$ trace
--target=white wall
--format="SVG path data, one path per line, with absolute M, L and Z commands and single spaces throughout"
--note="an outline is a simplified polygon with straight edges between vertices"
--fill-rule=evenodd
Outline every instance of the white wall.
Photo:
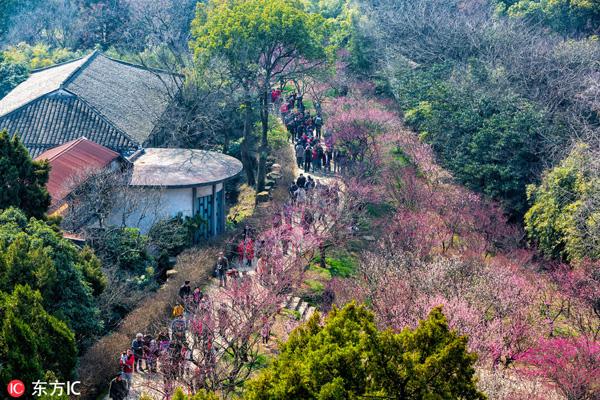
M 186 188 L 184 189 L 165 189 L 163 192 L 163 201 L 164 211 L 171 216 L 175 216 L 178 212 L 182 212 L 184 216 L 192 216 L 192 202 L 193 188 Z
M 185 216 L 191 216 L 192 210 L 192 202 L 193 188 L 177 189 L 145 189 L 139 191 L 139 196 L 132 196 L 134 204 L 138 204 L 138 209 L 129 216 L 126 221 L 126 225 L 130 228 L 139 228 L 142 235 L 148 234 L 150 228 L 157 220 L 175 216 L 180 212 Z M 124 205 L 112 211 L 109 220 L 109 224 L 120 226 L 122 222 L 123 210 L 128 208 Z

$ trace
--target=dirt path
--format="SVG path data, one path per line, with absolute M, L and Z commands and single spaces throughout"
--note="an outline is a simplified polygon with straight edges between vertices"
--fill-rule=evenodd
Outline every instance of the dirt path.
M 148 396 L 154 399 L 163 399 L 164 397 L 158 393 L 152 393 L 151 386 L 159 386 L 163 379 L 162 373 L 150 373 L 146 371 L 144 372 L 134 372 L 132 375 L 132 380 L 130 392 L 127 398 L 131 400 L 138 399 L 143 395 Z M 300 298 L 294 295 L 290 295 L 282 306 L 282 308 L 300 317 L 301 320 L 306 320 L 315 312 L 315 308 L 311 306 Z M 310 175 L 324 185 L 330 184 L 335 178 L 334 173 L 328 173 L 322 170 L 315 173 L 306 173 L 295 165 L 295 174 L 297 178 L 302 172 L 306 176 Z M 250 277 L 258 281 L 256 274 L 256 261 L 250 268 L 246 264 L 246 258 L 241 263 L 237 258 L 230 261 L 233 268 L 241 272 L 247 272 Z M 215 294 L 220 290 L 217 279 L 211 279 L 204 288 L 205 293 L 212 298 L 216 298 Z M 276 356 L 280 352 L 273 340 L 270 347 L 265 347 L 261 346 L 259 353 L 269 356 Z M 281 336 L 277 333 L 284 328 L 277 325 L 282 324 L 283 318 L 279 318 L 272 330 L 272 335 L 276 338 Z M 289 182 L 280 182 L 281 185 L 289 186 Z M 298 240 L 301 241 L 301 229 L 299 229 L 299 235 Z M 109 400 L 108 394 L 102 399 Z M 292 144 L 290 144 L 291 149 L 294 150 Z M 293 256 L 289 252 L 288 257 Z

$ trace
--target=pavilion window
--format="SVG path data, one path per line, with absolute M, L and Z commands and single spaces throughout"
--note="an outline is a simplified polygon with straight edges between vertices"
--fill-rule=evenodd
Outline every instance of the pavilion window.
M 212 212 L 213 214 L 212 205 L 212 195 L 208 195 L 200 198 L 198 198 L 198 212 L 208 223 L 202 227 L 199 232 L 199 237 L 205 239 L 211 236 L 212 230 Z

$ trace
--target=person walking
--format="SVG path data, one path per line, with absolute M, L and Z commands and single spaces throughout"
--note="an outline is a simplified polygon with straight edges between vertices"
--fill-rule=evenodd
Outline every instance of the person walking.
M 310 168 L 312 160 L 313 152 L 311 147 L 309 146 L 307 146 L 305 150 L 304 156 L 305 160 L 304 171 L 306 173 L 310 172 Z
M 281 106 L 280 108 L 280 112 L 283 119 L 287 116 L 288 112 L 288 105 L 284 102 Z
M 254 257 L 254 243 L 251 239 L 247 239 L 245 243 L 245 253 L 247 261 L 247 266 L 250 267 L 252 266 L 252 262 Z
M 261 329 L 262 342 L 265 347 L 270 348 L 268 344 L 271 332 L 271 325 L 270 321 L 268 321 L 267 317 L 263 317 L 263 325 Z
M 173 315 L 176 317 L 180 315 L 183 315 L 185 311 L 185 309 L 180 303 L 176 303 L 176 304 L 173 311 Z
M 303 205 L 306 203 L 307 196 L 306 195 L 306 191 L 304 187 L 299 187 L 299 188 L 296 193 L 296 197 L 298 205 L 302 206 Z
M 255 235 L 254 234 L 253 231 L 249 225 L 246 225 L 244 229 L 243 234 L 244 239 L 251 238 Z
M 304 160 L 304 148 L 303 146 L 299 141 L 295 147 L 296 157 L 298 168 L 303 168 Z
M 193 302 L 196 308 L 197 308 L 199 304 L 203 297 L 203 294 L 198 286 L 196 286 L 192 295 Z
M 133 351 L 130 347 L 121 357 L 120 363 L 124 377 L 127 382 L 127 390 L 129 390 L 131 386 L 132 374 L 134 370 L 134 366 L 135 358 Z
M 314 123 L 315 129 L 317 136 L 317 138 L 321 139 L 321 129 L 323 125 L 323 121 L 321 116 L 317 114 L 313 121 Z
M 185 302 L 190 295 L 191 293 L 190 281 L 188 280 L 186 280 L 184 284 L 184 285 L 181 286 L 179 290 L 179 296 L 181 299 L 181 300 Z
M 225 257 L 223 252 L 219 252 L 219 258 L 217 262 L 217 274 L 219 278 L 219 284 L 220 288 L 223 284 L 226 288 L 227 286 L 227 271 L 229 268 L 229 263 L 227 258 Z
M 320 170 L 321 170 L 323 157 L 324 157 L 324 152 L 321 143 L 318 143 L 317 146 L 317 169 Z
M 297 179 L 296 183 L 298 187 L 304 187 L 306 182 L 306 179 L 303 174 L 300 174 L 298 178 Z
M 115 378 L 110 382 L 109 389 L 109 399 L 114 400 L 123 400 L 127 397 L 128 393 L 128 387 L 126 382 L 123 378 L 124 376 L 123 372 L 119 372 Z
M 185 340 L 186 324 L 184 320 L 183 319 L 183 315 L 179 314 L 177 317 L 172 323 L 171 325 L 171 329 L 174 342 L 175 341 L 182 342 Z
M 144 372 L 144 369 L 142 368 L 143 352 L 143 348 L 144 344 L 143 335 L 140 333 L 138 333 L 135 340 L 132 343 L 132 347 L 135 358 L 134 368 L 134 372 Z
M 290 195 L 290 197 L 292 201 L 292 203 L 295 202 L 296 192 L 298 189 L 298 187 L 296 183 L 294 182 L 292 182 L 289 189 Z

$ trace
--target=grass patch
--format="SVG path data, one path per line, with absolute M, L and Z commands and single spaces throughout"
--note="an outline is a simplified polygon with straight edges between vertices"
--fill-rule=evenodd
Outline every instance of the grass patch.
M 366 210 L 366 214 L 371 217 L 380 217 L 393 214 L 396 208 L 392 205 L 387 203 L 383 203 L 381 204 L 371 204 L 367 205 Z
M 248 217 L 252 215 L 254 211 L 256 194 L 254 190 L 251 186 L 245 184 L 240 187 L 239 191 L 238 200 L 237 204 L 230 208 L 226 220 L 228 226 L 234 226 L 239 223 L 241 223 Z
M 318 273 L 328 280 L 330 280 L 335 277 L 350 277 L 357 267 L 352 257 L 345 255 L 338 258 L 330 258 L 326 257 L 325 260 L 326 268 L 322 268 L 320 265 L 321 258 L 315 258 L 310 268 L 310 271 Z
M 301 316 L 298 310 L 291 310 L 286 308 L 282 308 L 280 312 L 281 314 L 289 317 L 294 318 L 297 320 L 300 320 Z
M 314 280 L 305 280 L 305 282 L 308 286 L 308 289 L 313 292 L 321 292 L 324 290 L 324 286 L 321 282 Z

